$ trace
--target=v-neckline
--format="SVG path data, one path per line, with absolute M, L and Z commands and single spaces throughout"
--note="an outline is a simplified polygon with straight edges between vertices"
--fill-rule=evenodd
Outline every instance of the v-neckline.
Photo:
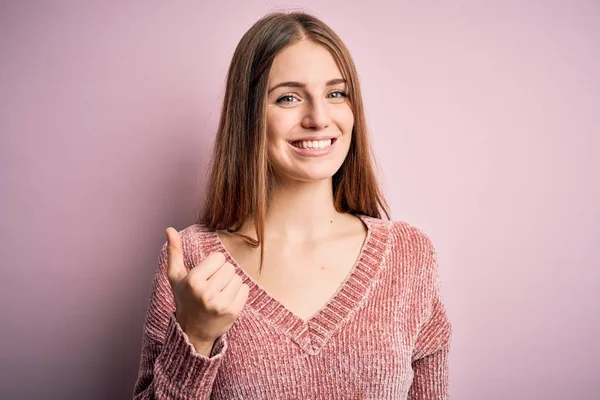
M 212 229 L 208 234 L 206 245 L 206 254 L 215 251 L 223 253 L 228 261 L 233 265 L 245 284 L 249 286 L 249 294 L 246 306 L 281 331 L 309 354 L 318 354 L 328 339 L 339 327 L 349 320 L 353 313 L 363 304 L 371 290 L 374 286 L 381 262 L 388 247 L 389 226 L 385 221 L 359 214 L 355 214 L 367 226 L 367 233 L 356 261 L 344 280 L 333 294 L 322 307 L 306 321 L 291 311 L 270 294 L 243 269 L 228 251 L 217 232 Z

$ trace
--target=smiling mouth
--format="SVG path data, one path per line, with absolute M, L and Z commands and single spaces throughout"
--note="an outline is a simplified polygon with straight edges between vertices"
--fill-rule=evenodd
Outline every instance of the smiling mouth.
M 302 149 L 323 149 L 327 148 L 333 144 L 337 140 L 334 138 L 331 139 L 314 141 L 307 141 L 303 140 L 291 142 L 292 146 Z

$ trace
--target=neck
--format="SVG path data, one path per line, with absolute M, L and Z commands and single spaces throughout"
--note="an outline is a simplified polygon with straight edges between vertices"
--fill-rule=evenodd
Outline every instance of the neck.
M 272 190 L 265 220 L 265 238 L 275 237 L 280 240 L 282 239 L 288 242 L 303 243 L 310 242 L 330 235 L 334 227 L 343 220 L 345 214 L 337 212 L 334 205 L 332 182 L 331 178 L 315 182 L 281 182 Z M 254 221 L 248 219 L 242 230 L 254 237 Z

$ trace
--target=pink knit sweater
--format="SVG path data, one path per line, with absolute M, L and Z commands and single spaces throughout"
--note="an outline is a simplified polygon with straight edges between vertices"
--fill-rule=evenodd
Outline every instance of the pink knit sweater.
M 430 239 L 420 230 L 404 222 L 392 222 L 359 215 L 369 229 L 359 257 L 352 270 L 336 293 L 320 311 L 306 322 L 293 314 L 265 291 L 235 263 L 215 232 L 197 223 L 181 231 L 185 263 L 188 269 L 199 262 L 212 251 L 222 251 L 251 289 L 244 309 L 230 330 L 217 340 L 209 357 L 197 353 L 174 318 L 174 301 L 166 275 L 166 242 L 161 249 L 144 327 L 139 375 L 134 390 L 134 399 L 320 399 L 325 400 L 378 399 L 449 399 L 448 356 L 452 329 L 442 301 L 435 251 Z

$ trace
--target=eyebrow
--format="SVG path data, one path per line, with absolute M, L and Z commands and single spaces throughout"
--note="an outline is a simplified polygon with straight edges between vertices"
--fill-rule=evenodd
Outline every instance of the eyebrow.
M 268 93 L 270 93 L 277 88 L 285 86 L 286 87 L 291 87 L 302 88 L 306 86 L 306 84 L 302 82 L 296 81 L 285 81 L 287 82 L 282 82 L 278 84 L 277 84 L 268 90 Z M 326 82 L 326 86 L 331 86 L 336 84 L 345 83 L 346 83 L 346 80 L 342 78 L 335 78 L 337 79 L 333 79 Z

